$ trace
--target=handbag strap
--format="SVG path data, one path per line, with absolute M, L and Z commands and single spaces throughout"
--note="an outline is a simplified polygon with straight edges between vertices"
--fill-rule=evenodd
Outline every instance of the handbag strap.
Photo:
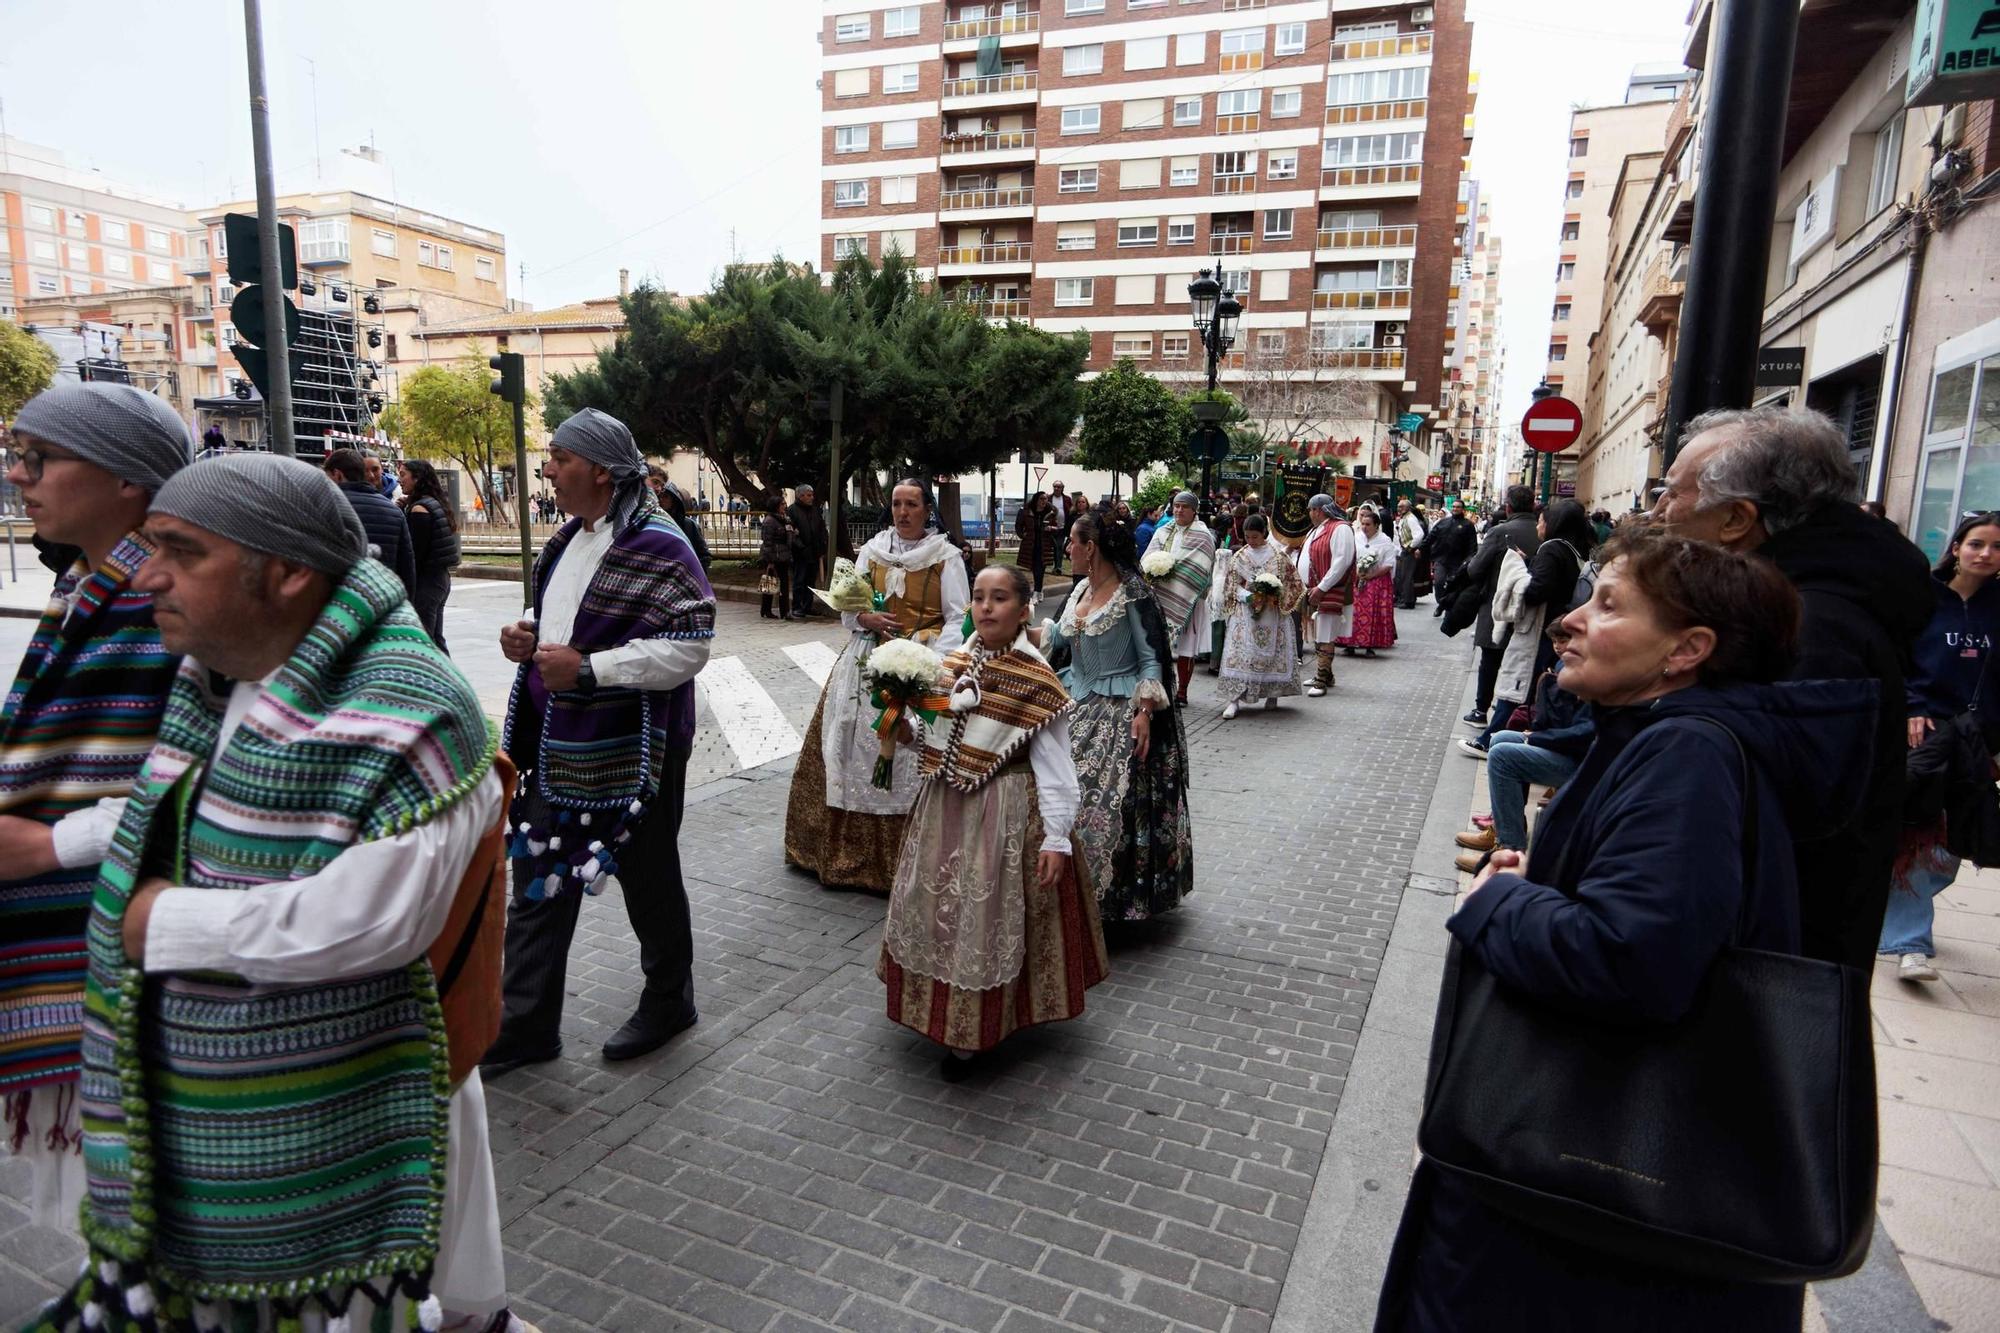
M 1694 720 L 1709 724 L 1728 737 L 1738 756 L 1744 793 L 1742 826 L 1740 836 L 1742 854 L 1741 861 L 1742 897 L 1732 943 L 1740 945 L 1747 931 L 1752 900 L 1752 880 L 1758 860 L 1760 835 L 1760 815 L 1756 768 L 1738 735 L 1725 723 L 1710 717 L 1699 717 Z

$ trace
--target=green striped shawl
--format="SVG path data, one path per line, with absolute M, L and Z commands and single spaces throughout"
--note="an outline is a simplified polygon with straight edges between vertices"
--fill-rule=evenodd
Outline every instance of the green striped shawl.
M 448 1083 L 442 1019 L 428 963 L 299 987 L 260 985 L 217 974 L 144 975 L 126 959 L 120 936 L 125 905 L 142 874 L 164 873 L 176 884 L 240 891 L 312 875 L 351 845 L 401 833 L 436 816 L 475 788 L 492 764 L 493 741 L 471 686 L 427 636 L 396 577 L 370 559 L 348 574 L 288 661 L 267 683 L 243 723 L 215 753 L 228 693 L 191 659 L 176 679 L 159 733 L 94 890 L 84 1022 L 82 1096 L 89 1192 L 82 1227 L 99 1260 L 121 1260 L 123 1281 L 148 1280 L 165 1301 L 277 1302 L 280 1310 L 380 1277 L 419 1297 L 437 1253 L 445 1165 Z

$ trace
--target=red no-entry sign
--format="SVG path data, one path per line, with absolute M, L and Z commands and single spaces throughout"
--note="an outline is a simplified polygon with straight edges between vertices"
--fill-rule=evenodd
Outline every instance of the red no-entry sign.
M 1523 438 L 1530 448 L 1545 453 L 1557 453 L 1580 438 L 1582 427 L 1582 412 L 1574 402 L 1559 396 L 1552 396 L 1533 403 L 1524 415 L 1522 422 Z

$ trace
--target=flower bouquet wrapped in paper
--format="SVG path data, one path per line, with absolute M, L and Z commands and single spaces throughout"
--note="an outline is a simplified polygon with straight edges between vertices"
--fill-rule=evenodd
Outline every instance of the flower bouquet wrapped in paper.
M 838 557 L 834 562 L 827 590 L 812 588 L 813 595 L 835 612 L 859 614 L 883 609 L 877 600 L 879 596 L 867 578 L 859 574 L 852 560 Z
M 1253 616 L 1260 615 L 1278 605 L 1283 596 L 1284 588 L 1283 582 L 1276 574 L 1268 570 L 1257 574 L 1250 582 L 1246 593 Z
M 1380 553 L 1371 551 L 1363 555 L 1357 565 L 1357 573 L 1358 577 L 1364 577 L 1380 563 L 1381 558 Z
M 1176 562 L 1172 553 L 1164 549 L 1145 554 L 1140 563 L 1141 572 L 1149 579 L 1160 579 L 1172 573 Z
M 941 659 L 926 646 L 909 639 L 893 639 L 872 649 L 861 663 L 862 676 L 872 690 L 871 701 L 880 711 L 873 727 L 878 737 L 878 758 L 872 773 L 873 786 L 886 790 L 892 786 L 897 727 L 907 711 L 915 711 L 927 721 L 936 719 L 936 711 L 923 707 L 920 701 L 943 685 Z

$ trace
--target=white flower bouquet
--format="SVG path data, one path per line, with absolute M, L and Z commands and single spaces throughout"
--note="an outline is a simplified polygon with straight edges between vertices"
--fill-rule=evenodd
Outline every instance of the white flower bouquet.
M 1141 572 L 1150 579 L 1159 579 L 1171 574 L 1176 564 L 1174 556 L 1166 550 L 1148 552 L 1141 560 L 1140 565 Z
M 1380 553 L 1371 551 L 1363 555 L 1357 565 L 1358 576 L 1364 578 L 1375 568 L 1379 565 L 1381 558 Z
M 1282 580 L 1275 574 L 1267 570 L 1257 574 L 1250 582 L 1246 595 L 1253 615 L 1259 615 L 1279 605 L 1284 590 Z
M 873 727 L 878 737 L 878 758 L 872 774 L 873 786 L 886 790 L 892 786 L 896 727 L 908 711 L 914 711 L 928 720 L 935 720 L 938 709 L 925 703 L 946 683 L 940 658 L 927 647 L 910 639 L 893 639 L 871 649 L 860 665 L 863 677 L 872 690 L 871 701 L 880 711 Z

